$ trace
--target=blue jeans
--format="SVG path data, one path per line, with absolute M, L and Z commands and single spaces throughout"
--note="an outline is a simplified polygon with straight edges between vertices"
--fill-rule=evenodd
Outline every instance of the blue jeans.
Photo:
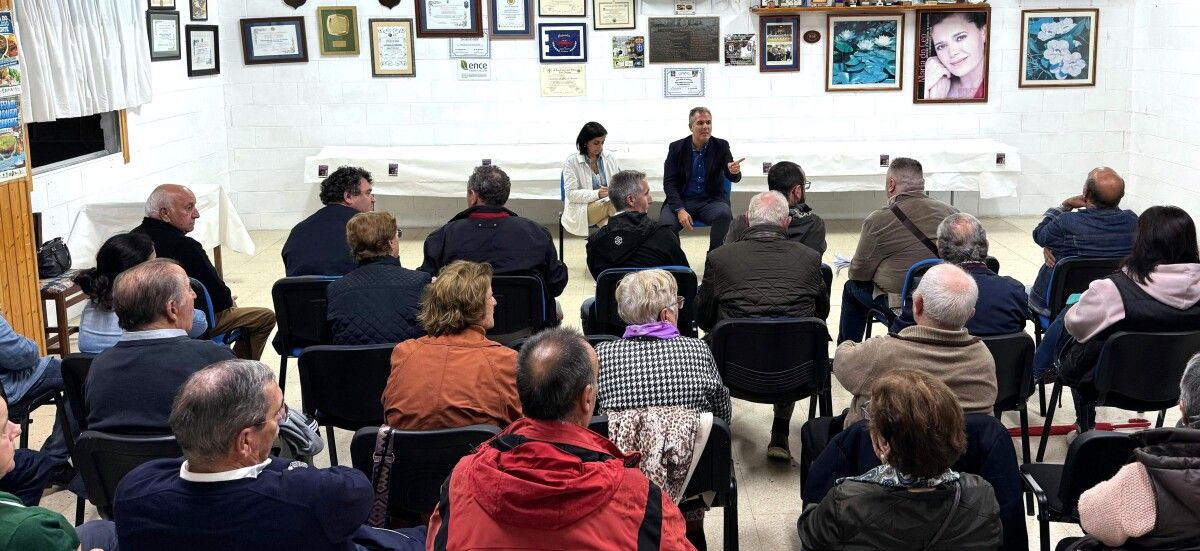
M 1067 306 L 1060 314 L 1048 327 L 1045 332 L 1040 346 L 1035 351 L 1033 370 L 1033 377 L 1035 382 L 1041 379 L 1044 375 L 1052 370 L 1056 370 L 1056 361 L 1061 355 L 1063 349 L 1069 341 L 1070 336 L 1065 329 L 1064 317 L 1071 306 Z M 1080 391 L 1074 388 L 1070 388 L 1072 395 L 1077 417 L 1081 432 L 1093 428 L 1095 423 L 1095 408 L 1086 404 Z
M 61 364 L 57 361 L 51 361 L 46 367 L 41 377 L 34 382 L 31 387 L 20 396 L 15 399 L 10 399 L 9 410 L 22 409 L 31 400 L 49 391 L 62 391 L 64 387 L 61 372 Z M 41 448 L 41 452 L 51 460 L 56 468 L 66 464 L 69 455 L 66 445 L 61 423 L 55 422 L 52 432 Z M 72 419 L 71 410 L 64 397 L 63 405 L 67 420 Z
M 17 496 L 26 506 L 34 506 L 38 504 L 52 472 L 56 468 L 56 463 L 43 453 L 27 449 L 16 449 L 14 456 L 14 468 L 0 479 L 0 490 Z
M 874 296 L 874 284 L 870 281 L 862 281 L 848 280 L 843 288 L 842 303 L 837 344 L 849 340 L 857 342 L 862 342 L 867 325 L 871 319 L 873 310 L 882 313 L 888 318 L 887 324 L 891 325 L 895 317 L 890 308 L 886 295 Z
M 732 211 L 729 203 L 723 200 L 707 198 L 699 199 L 684 199 L 684 208 L 695 221 L 701 221 L 710 226 L 710 251 L 722 245 L 732 220 Z M 660 224 L 671 227 L 677 234 L 683 227 L 678 220 L 676 213 L 672 212 L 668 205 L 664 203 L 660 213 Z

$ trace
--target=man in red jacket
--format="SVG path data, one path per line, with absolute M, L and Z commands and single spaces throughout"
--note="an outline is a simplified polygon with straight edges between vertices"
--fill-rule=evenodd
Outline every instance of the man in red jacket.
M 685 537 L 685 523 L 675 503 L 636 468 L 641 459 L 637 453 L 624 454 L 611 442 L 586 428 L 596 403 L 598 363 L 594 351 L 578 332 L 564 328 L 542 331 L 524 344 L 518 360 L 517 385 L 525 416 L 458 464 L 443 487 L 441 499 L 430 521 L 427 551 L 490 548 L 620 550 L 639 549 L 694 550 Z

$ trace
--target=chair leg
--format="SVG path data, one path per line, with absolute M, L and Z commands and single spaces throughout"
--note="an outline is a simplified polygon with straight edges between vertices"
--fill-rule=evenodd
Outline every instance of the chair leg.
M 26 411 L 20 422 L 21 432 L 19 439 L 19 447 L 23 449 L 28 449 L 29 433 L 29 428 L 31 421 L 31 417 L 32 411 Z
M 561 222 L 561 214 L 560 212 L 559 223 L 559 261 L 562 262 L 564 258 L 565 236 L 564 228 Z
M 1046 411 L 1046 406 L 1045 383 L 1042 381 L 1038 381 L 1039 409 L 1039 414 L 1045 417 Z
M 334 429 L 332 425 L 326 425 L 327 435 L 327 440 L 326 444 L 329 452 L 331 466 L 337 466 L 338 464 L 336 445 L 336 441 L 334 437 Z
M 872 337 L 872 327 L 874 323 L 873 317 L 868 319 L 865 329 L 864 339 L 868 339 Z
M 1156 428 L 1160 428 L 1164 426 L 1166 410 L 1161 410 L 1158 415 L 1156 423 Z
M 85 501 L 83 497 L 77 495 L 75 522 L 75 526 L 81 525 L 84 521 L 84 517 Z
M 731 483 L 730 495 L 724 506 L 724 538 L 723 547 L 725 551 L 738 551 L 739 547 L 738 522 L 738 506 L 736 480 Z
M 1050 551 L 1050 541 L 1049 519 L 1043 518 L 1039 520 L 1039 529 L 1040 547 L 1041 551 Z
M 284 354 L 281 354 L 281 359 L 279 379 L 279 387 L 285 394 L 286 392 L 287 359 L 289 351 L 285 351 Z
M 1045 447 L 1051 430 L 1055 406 L 1061 394 L 1062 389 L 1062 385 L 1060 381 L 1056 381 L 1053 388 L 1048 410 L 1046 415 L 1043 429 L 1036 458 L 1036 462 L 1042 462 L 1044 458 Z
M 1022 446 L 1022 456 L 1024 464 L 1029 464 L 1031 461 L 1031 450 L 1029 436 L 1029 429 L 1027 409 L 1024 403 L 1018 411 L 1019 412 Z M 1024 490 L 1027 514 L 1034 515 L 1034 505 L 1032 491 Z
M 809 410 L 808 417 L 810 420 L 815 418 L 817 410 L 817 405 L 820 399 L 820 393 L 810 396 L 809 401 Z

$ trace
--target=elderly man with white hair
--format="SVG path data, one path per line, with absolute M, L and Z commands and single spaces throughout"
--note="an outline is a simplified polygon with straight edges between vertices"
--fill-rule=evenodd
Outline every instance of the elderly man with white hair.
M 776 190 L 756 194 L 751 200 L 747 216 L 749 226 L 738 241 L 726 244 L 708 253 L 702 284 L 698 293 L 697 322 L 707 332 L 721 319 L 757 317 L 827 317 L 829 310 L 829 294 L 821 275 L 821 254 L 806 245 L 788 239 L 787 230 L 790 220 L 788 200 Z M 785 461 L 791 458 L 788 443 L 790 420 L 794 407 L 793 403 L 776 404 L 767 457 Z
M 869 339 L 860 343 L 845 341 L 838 346 L 833 362 L 833 373 L 842 386 L 854 396 L 845 420 L 846 427 L 862 418 L 861 408 L 873 382 L 886 372 L 902 368 L 910 368 L 927 372 L 945 383 L 955 394 L 965 414 L 979 413 L 992 414 L 997 392 L 995 365 L 992 355 L 980 339 L 969 334 L 964 324 L 973 316 L 979 290 L 973 278 L 961 268 L 946 263 L 932 267 L 925 275 L 913 295 L 913 312 L 916 324 L 895 334 Z

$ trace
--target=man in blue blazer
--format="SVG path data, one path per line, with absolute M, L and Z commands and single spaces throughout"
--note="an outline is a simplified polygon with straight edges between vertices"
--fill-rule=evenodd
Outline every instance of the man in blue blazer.
M 666 197 L 660 216 L 660 222 L 671 227 L 677 232 L 682 228 L 693 229 L 693 221 L 703 222 L 711 226 L 709 251 L 722 245 L 732 219 L 730 199 L 724 188 L 725 180 L 737 182 L 741 180 L 740 163 L 744 158 L 734 161 L 727 141 L 712 137 L 712 114 L 706 107 L 694 107 L 689 114 L 690 136 L 671 143 L 664 164 L 663 186 Z

